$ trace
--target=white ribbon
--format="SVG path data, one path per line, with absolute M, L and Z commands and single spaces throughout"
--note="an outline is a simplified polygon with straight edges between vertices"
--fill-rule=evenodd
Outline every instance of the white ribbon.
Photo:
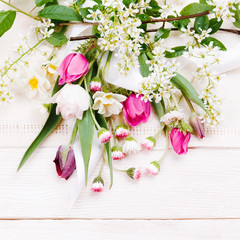
M 85 170 L 84 161 L 82 156 L 82 152 L 79 138 L 78 133 L 74 144 L 73 145 L 74 155 L 75 153 L 76 169 L 77 175 L 71 177 L 74 177 L 73 182 L 72 190 L 71 194 L 70 203 L 68 210 L 71 211 L 71 210 L 78 198 L 85 185 Z M 90 159 L 88 173 L 88 178 L 92 174 L 97 165 L 98 161 L 102 158 L 103 147 L 99 140 L 97 136 L 97 132 L 95 129 L 92 145 L 92 147 Z M 70 129 L 73 129 L 73 123 L 72 126 Z
M 74 142 L 73 147 L 73 148 L 75 156 L 76 166 L 76 173 L 78 174 L 72 176 L 72 180 L 73 184 L 71 192 L 70 201 L 69 208 L 68 206 L 68 211 L 72 211 L 71 210 L 79 196 L 84 187 L 85 183 L 85 172 L 84 161 L 82 156 L 82 152 L 79 137 L 77 133 L 75 144 Z M 102 154 L 103 148 L 98 138 L 97 137 L 97 132 L 95 129 L 94 136 L 92 146 L 92 148 L 89 165 L 88 176 L 89 177 L 92 173 L 96 167 L 98 162 L 102 157 Z M 70 37 L 77 36 L 78 36 L 89 28 L 89 26 L 88 26 L 77 25 L 72 27 L 71 33 Z M 69 41 L 66 48 L 65 55 L 65 56 L 74 51 L 79 45 L 79 41 L 77 41 L 71 42 Z M 75 122 L 71 121 L 68 121 L 69 129 L 72 130 L 74 126 Z

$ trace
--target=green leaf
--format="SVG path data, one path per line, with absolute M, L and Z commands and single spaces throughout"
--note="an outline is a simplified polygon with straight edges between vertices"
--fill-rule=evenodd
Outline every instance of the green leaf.
M 87 7 L 83 8 L 80 8 L 80 12 L 82 17 L 85 18 L 87 18 L 87 14 L 88 16 L 90 14 L 88 10 L 93 8 Z
M 31 155 L 36 149 L 45 139 L 56 127 L 59 123 L 62 117 L 61 115 L 56 115 L 56 104 L 52 104 L 48 119 L 47 120 L 40 133 L 39 134 L 27 150 L 24 155 L 18 167 L 18 171 L 21 168 Z
M 37 7 L 40 7 L 45 4 L 50 3 L 56 1 L 54 0 L 35 0 L 35 3 Z
M 163 115 L 164 115 L 166 110 L 165 109 L 165 105 L 163 100 L 162 100 L 158 103 L 157 104 L 154 98 L 152 104 L 158 116 L 159 120 L 160 120 Z
M 25 153 L 18 167 L 18 172 L 20 169 L 29 158 L 32 154 L 37 148 L 46 138 L 57 126 L 61 120 L 62 118 L 62 116 L 60 115 L 56 115 L 56 104 L 51 104 L 49 116 L 45 124 L 40 132 L 36 138 L 29 147 Z M 52 95 L 53 95 L 61 89 L 63 87 L 58 85 L 58 80 L 57 80 L 53 90 Z
M 149 3 L 149 8 L 146 9 L 145 12 L 147 15 L 154 17 L 158 17 L 160 16 L 160 12 L 158 11 L 162 8 L 160 8 L 157 1 L 155 0 L 151 0 Z
M 85 0 L 77 0 L 76 4 L 77 4 L 78 7 L 80 7 L 87 1 Z
M 206 16 L 201 16 L 196 18 L 195 21 L 194 25 L 194 29 L 197 33 L 201 34 L 202 32 L 202 30 L 207 30 L 209 25 L 209 20 L 208 16 L 204 15 Z
M 8 10 L 10 11 L 0 11 L 0 37 L 11 28 L 14 22 L 16 15 L 16 11 Z
M 211 42 L 213 45 L 211 46 L 215 47 L 219 47 L 221 49 L 219 50 L 226 51 L 227 51 L 227 49 L 224 45 L 223 43 L 216 39 L 212 37 L 207 37 L 209 38 L 205 38 L 201 43 L 202 45 L 206 45 L 209 46 Z
M 88 170 L 90 159 L 91 154 L 93 137 L 94 133 L 95 125 L 93 120 L 91 114 L 90 110 L 88 110 L 84 112 L 82 120 L 77 120 L 78 122 L 78 129 L 80 141 L 84 163 L 85 171 L 85 182 L 87 185 L 88 175 Z
M 95 2 L 99 5 L 103 4 L 102 3 L 102 0 L 92 0 Z
M 107 153 L 108 159 L 108 163 L 110 171 L 110 188 L 112 187 L 113 183 L 113 172 L 112 159 L 111 150 L 111 146 L 110 142 L 108 142 L 105 144 L 105 148 Z M 95 112 L 97 122 L 98 122 L 100 126 L 106 129 L 108 129 L 108 126 L 106 120 L 104 116 Z
M 59 32 L 54 32 L 50 37 L 46 39 L 49 43 L 57 47 L 58 47 L 66 43 L 68 40 L 64 34 L 65 33 Z
M 214 34 L 215 33 L 219 30 L 223 23 L 223 22 L 222 18 L 219 22 L 218 19 L 219 18 L 214 18 L 210 20 L 209 23 L 209 28 L 213 29 L 212 30 L 210 33 L 210 34 Z
M 207 11 L 211 11 L 213 8 L 214 7 L 206 4 L 194 3 L 192 3 L 183 8 L 181 12 L 179 13 L 183 16 L 189 15 L 196 14 Z
M 188 51 L 186 47 L 187 46 L 180 46 L 172 48 L 172 51 L 166 51 L 165 53 L 165 57 L 168 58 L 173 58 L 178 57 L 182 55 L 183 55 L 184 52 Z
M 160 39 L 165 39 L 169 37 L 170 33 L 171 30 L 169 29 L 159 29 L 156 33 L 154 37 L 154 40 L 155 42 L 159 40 Z
M 190 22 L 190 20 L 188 19 L 181 19 L 183 20 L 172 21 L 170 22 L 172 25 L 180 30 L 183 28 L 187 28 L 187 27 Z M 168 18 L 174 18 L 177 16 L 169 15 Z
M 146 62 L 148 59 L 146 55 L 146 53 L 141 53 L 143 54 L 140 54 L 138 58 L 140 66 L 140 71 L 142 76 L 145 77 L 149 76 L 150 72 L 149 68 L 149 64 L 146 63 Z
M 49 18 L 53 20 L 70 21 L 81 21 L 82 19 L 80 15 L 73 9 L 72 8 L 60 5 L 53 5 L 45 8 L 40 11 L 39 11 L 38 15 L 41 17 L 45 18 Z
M 131 3 L 137 3 L 138 0 L 123 0 L 123 4 L 128 7 Z
M 171 79 L 171 83 L 177 88 L 191 100 L 201 107 L 202 109 L 208 113 L 208 111 L 205 107 L 204 103 L 202 101 L 199 97 L 199 95 L 192 85 L 186 78 L 181 75 L 177 73 L 176 72 L 176 76 L 175 76 Z

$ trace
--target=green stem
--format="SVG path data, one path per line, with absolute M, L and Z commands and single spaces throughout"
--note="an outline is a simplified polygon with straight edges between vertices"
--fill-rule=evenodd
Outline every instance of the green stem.
M 191 102 L 185 94 L 183 94 L 183 96 L 185 99 L 191 111 L 191 112 L 195 112 L 194 108 Z
M 113 52 L 111 51 L 109 51 L 105 66 L 103 70 L 103 72 L 104 76 L 107 70 L 108 71 L 110 64 L 110 62 L 112 55 Z
M 150 60 L 154 60 L 154 57 L 151 52 L 146 52 L 146 54 Z
M 98 68 L 97 72 L 96 77 L 99 77 L 100 71 L 101 70 L 100 65 L 103 57 L 105 53 L 106 52 L 103 52 L 100 57 L 101 58 L 97 61 L 98 63 Z
M 110 117 L 110 121 L 109 119 L 112 129 L 113 133 L 114 133 L 115 127 L 112 117 Z M 113 134 L 114 140 L 115 145 L 118 145 L 118 141 L 115 135 L 115 134 Z
M 98 123 L 93 112 L 91 104 L 90 103 L 89 109 L 93 120 L 98 130 L 102 128 L 101 127 Z M 83 82 L 84 80 L 85 89 L 88 93 L 89 91 L 87 85 L 86 79 L 84 76 Z
M 164 153 L 161 158 L 158 162 L 158 163 L 162 163 L 161 162 L 165 157 L 168 151 L 169 145 L 169 130 L 167 130 L 166 133 L 166 147 Z
M 41 39 L 41 40 L 27 51 L 23 54 L 9 66 L 6 70 L 1 76 L 2 77 L 6 75 L 9 70 L 10 70 L 13 65 L 14 65 L 19 61 L 26 55 L 29 53 L 41 43 L 46 39 Z M 3 0 L 0 0 L 1 1 Z
M 165 126 L 162 126 L 158 132 L 154 135 L 155 138 L 159 137 L 158 136 L 163 130 Z
M 105 162 L 105 155 L 104 157 L 105 152 L 103 152 L 103 160 L 101 164 L 101 167 L 99 172 L 98 177 L 101 177 L 104 166 Z
M 16 10 L 16 11 L 21 13 L 35 20 L 39 21 L 40 20 L 30 14 L 27 13 L 18 8 L 9 2 L 5 2 L 4 0 L 0 0 L 0 2 L 1 2 L 11 7 Z
M 78 127 L 78 120 L 76 120 L 72 133 L 71 140 L 70 141 L 70 145 L 72 145 L 75 141 L 77 133 Z
M 171 94 L 173 100 L 175 105 L 176 109 L 179 110 L 178 102 L 177 101 L 174 95 L 175 94 Z

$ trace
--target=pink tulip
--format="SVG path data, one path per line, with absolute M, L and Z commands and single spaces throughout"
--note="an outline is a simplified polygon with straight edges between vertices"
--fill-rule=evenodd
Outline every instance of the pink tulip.
M 172 130 L 170 136 L 171 143 L 175 152 L 180 155 L 181 154 L 186 154 L 188 151 L 188 144 L 190 140 L 191 136 L 191 135 L 188 131 L 185 135 L 180 128 L 175 128 L 173 129 Z
M 131 93 L 128 97 L 123 103 L 123 111 L 127 122 L 132 126 L 136 126 L 140 124 L 142 121 L 142 123 L 146 123 L 148 120 L 150 116 L 151 110 L 151 105 L 149 101 L 145 103 L 142 99 L 141 101 L 141 95 L 137 97 L 136 94 Z
M 58 74 L 60 75 L 59 84 L 60 85 L 62 85 L 66 83 L 70 83 L 73 82 L 86 74 L 89 70 L 89 64 L 87 60 L 82 54 L 78 53 L 71 53 L 64 59 L 60 66 L 58 70 Z

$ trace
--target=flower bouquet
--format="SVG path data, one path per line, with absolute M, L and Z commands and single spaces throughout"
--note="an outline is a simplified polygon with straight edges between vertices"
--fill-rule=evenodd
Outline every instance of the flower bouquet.
M 49 112 L 49 116 L 41 131 L 25 153 L 19 165 L 18 170 L 22 167 L 36 149 L 58 125 L 62 119 L 67 120 L 72 130 L 72 135 L 68 145 L 61 145 L 58 149 L 54 161 L 58 175 L 67 180 L 77 168 L 79 182 L 83 178 L 87 184 L 88 177 L 99 161 L 102 161 L 99 173 L 92 182 L 92 191 L 101 192 L 104 187 L 104 181 L 101 175 L 104 167 L 108 166 L 110 173 L 110 188 L 113 183 L 113 170 L 120 172 L 135 180 L 139 180 L 143 173 L 154 175 L 159 174 L 161 162 L 169 149 L 169 140 L 176 154 L 186 154 L 188 150 L 188 144 L 193 134 L 204 139 L 204 123 L 213 127 L 220 122 L 220 99 L 215 92 L 217 86 L 222 77 L 219 73 L 213 70 L 215 65 L 220 62 L 219 53 L 227 50 L 223 43 L 214 37 L 215 32 L 222 31 L 239 35 L 239 30 L 222 28 L 223 21 L 231 21 L 235 27 L 240 28 L 240 5 L 238 0 L 226 0 L 222 1 L 208 0 L 202 0 L 189 4 L 179 11 L 167 1 L 143 0 L 101 0 L 87 1 L 81 0 L 64 2 L 60 4 L 55 0 L 35 0 L 37 8 L 40 7 L 36 17 L 21 10 L 10 3 L 0 0 L 14 9 L 0 12 L 0 36 L 10 29 L 14 21 L 17 11 L 29 16 L 39 23 L 34 27 L 38 39 L 34 46 L 21 53 L 16 61 L 6 63 L 1 72 L 0 96 L 3 103 L 13 99 L 8 87 L 10 83 L 9 73 L 14 70 L 14 65 L 32 52 L 45 41 L 59 48 L 67 42 L 79 41 L 78 47 L 66 56 L 57 69 L 52 63 L 56 52 L 49 57 L 49 62 L 43 66 L 55 76 L 55 83 L 49 103 L 44 105 Z M 134 154 L 142 149 L 151 150 L 155 147 L 157 138 L 161 133 L 166 139 L 166 150 L 161 158 L 151 162 L 144 169 L 139 166 L 134 166 L 128 169 L 115 169 L 114 161 L 120 160 L 130 154 Z M 131 134 L 131 129 L 140 124 L 148 123 L 150 115 L 155 112 L 159 120 L 160 131 L 152 136 L 147 136 L 143 142 L 139 143 Z M 69 26 L 74 28 L 80 26 L 91 28 L 93 34 L 85 36 L 70 37 L 70 41 L 65 35 L 65 31 Z M 197 70 L 192 74 L 193 78 L 190 82 L 180 73 L 185 62 L 190 60 L 197 64 Z M 168 47 L 168 40 L 176 35 L 182 38 L 182 46 Z M 28 81 L 31 92 L 39 87 L 39 80 L 36 76 Z M 190 110 L 190 115 L 186 115 L 179 105 L 181 100 L 185 100 Z M 200 94 L 192 85 L 193 81 L 198 81 L 201 85 Z M 158 28 L 148 28 L 157 24 Z

